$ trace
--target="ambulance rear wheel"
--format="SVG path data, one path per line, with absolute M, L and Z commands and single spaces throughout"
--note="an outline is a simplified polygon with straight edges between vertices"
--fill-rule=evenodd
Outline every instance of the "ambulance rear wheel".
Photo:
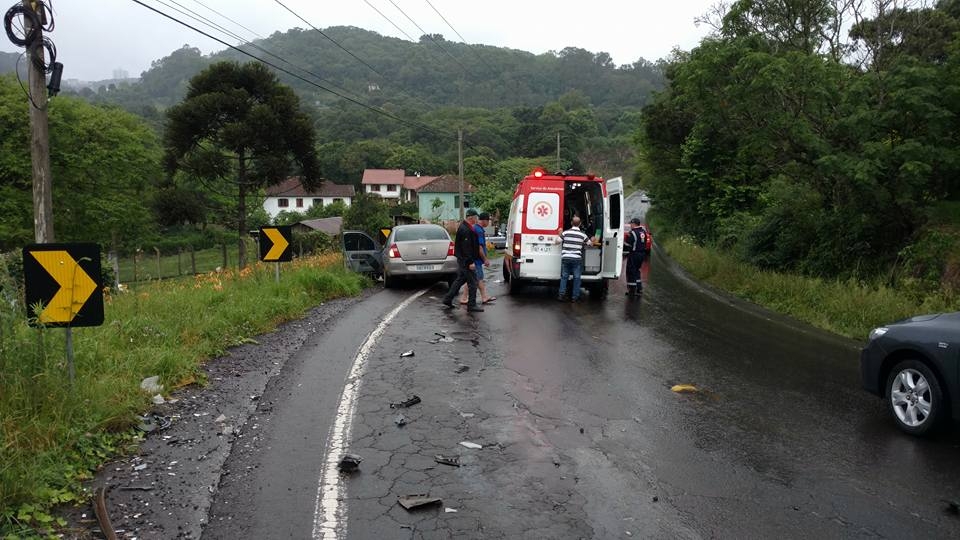
M 511 279 L 508 284 L 509 288 L 509 292 L 512 296 L 520 293 L 524 287 L 522 281 L 518 279 Z

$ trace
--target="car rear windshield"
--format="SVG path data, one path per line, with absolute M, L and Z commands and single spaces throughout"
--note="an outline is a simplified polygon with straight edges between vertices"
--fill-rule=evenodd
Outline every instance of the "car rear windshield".
M 435 227 L 431 226 L 429 227 L 408 227 L 397 229 L 395 236 L 395 241 L 414 241 L 437 240 L 445 240 L 449 241 L 449 235 L 444 229 L 438 226 Z

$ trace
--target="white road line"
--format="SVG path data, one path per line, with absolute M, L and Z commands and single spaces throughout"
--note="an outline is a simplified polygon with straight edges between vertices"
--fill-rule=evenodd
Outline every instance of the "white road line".
M 345 509 L 341 508 L 343 488 L 338 468 L 339 459 L 345 451 L 351 435 L 352 423 L 361 381 L 367 362 L 368 356 L 385 329 L 396 315 L 416 299 L 426 293 L 428 289 L 424 289 L 411 296 L 388 313 L 379 324 L 369 335 L 359 349 L 345 383 L 334 423 L 329 434 L 322 473 L 317 491 L 312 536 L 313 540 L 326 539 L 336 539 L 345 534 L 346 520 Z

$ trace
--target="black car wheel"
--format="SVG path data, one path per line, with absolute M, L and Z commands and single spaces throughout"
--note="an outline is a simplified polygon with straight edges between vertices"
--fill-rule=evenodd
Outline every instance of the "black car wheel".
M 383 276 L 384 288 L 388 289 L 396 287 L 396 279 L 390 277 L 388 273 L 384 272 Z
M 914 435 L 922 435 L 928 433 L 936 427 L 942 415 L 945 404 L 939 380 L 928 366 L 917 360 L 905 360 L 894 366 L 887 379 L 887 401 L 889 409 L 899 428 L 905 432 Z

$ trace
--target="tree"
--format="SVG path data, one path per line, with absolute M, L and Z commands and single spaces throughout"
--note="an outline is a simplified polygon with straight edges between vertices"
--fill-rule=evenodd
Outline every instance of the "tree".
M 168 172 L 182 171 L 195 178 L 220 184 L 231 183 L 237 187 L 237 226 L 240 269 L 246 266 L 246 198 L 249 193 L 263 187 L 276 184 L 292 174 L 300 175 L 305 188 L 313 189 L 319 186 L 320 179 L 312 123 L 300 109 L 299 100 L 290 88 L 280 84 L 275 76 L 261 64 L 251 63 L 220 62 L 213 65 L 191 79 L 184 101 L 170 109 L 164 139 L 166 149 L 165 166 Z
M 391 223 L 388 206 L 379 196 L 366 194 L 361 192 L 356 194 L 343 217 L 343 230 L 359 230 L 364 231 L 374 237 L 378 235 L 381 228 L 389 227 Z

